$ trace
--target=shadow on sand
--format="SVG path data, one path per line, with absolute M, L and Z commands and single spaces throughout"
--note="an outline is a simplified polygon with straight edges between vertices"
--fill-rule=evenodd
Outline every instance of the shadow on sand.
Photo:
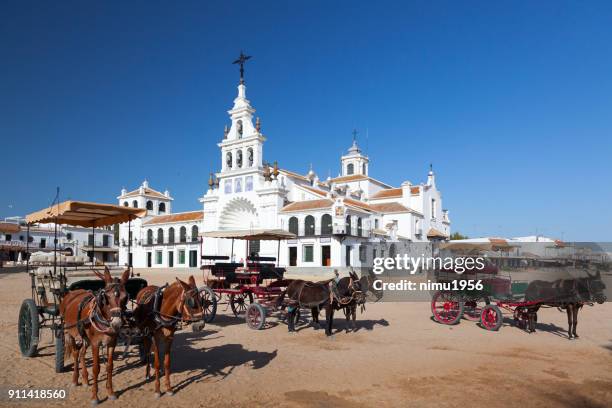
M 172 349 L 172 374 L 186 372 L 191 372 L 188 378 L 173 384 L 174 391 L 178 392 L 193 383 L 199 382 L 208 377 L 217 377 L 217 382 L 225 379 L 236 367 L 248 365 L 253 369 L 258 369 L 264 367 L 277 356 L 277 350 L 270 352 L 251 351 L 246 349 L 240 344 L 226 344 L 205 349 L 194 344 L 200 339 L 201 333 L 182 332 L 176 335 Z M 145 367 L 139 364 L 137 368 L 131 365 L 125 369 L 131 368 L 142 369 L 142 381 L 132 385 L 120 392 L 123 393 L 141 387 L 148 382 L 144 378 Z

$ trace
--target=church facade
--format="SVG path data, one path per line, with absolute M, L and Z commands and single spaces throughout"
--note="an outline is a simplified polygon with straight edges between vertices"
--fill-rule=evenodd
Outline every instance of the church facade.
M 208 189 L 200 199 L 201 209 L 182 213 L 172 213 L 172 198 L 168 191 L 160 192 L 151 188 L 146 181 L 138 189 L 128 192 L 125 188 L 117 198 L 120 205 L 146 208 L 150 211 L 144 219 L 133 221 L 131 238 L 126 223 L 120 227 L 120 264 L 127 264 L 129 247 L 134 267 L 199 267 L 202 254 L 232 256 L 235 261 L 244 260 L 246 253 L 278 258 L 280 265 L 300 268 L 359 267 L 368 263 L 375 256 L 392 256 L 399 245 L 445 239 L 450 235 L 450 222 L 447 210 L 443 210 L 441 192 L 437 189 L 435 176 L 431 167 L 425 183 L 416 184 L 406 181 L 395 187 L 371 177 L 369 160 L 355 139 L 345 155 L 340 158 L 341 172 L 336 178 L 320 179 L 312 168 L 306 175 L 279 168 L 277 161 L 264 161 L 264 145 L 266 141 L 259 118 L 254 118 L 255 110 L 246 96 L 246 86 L 241 78 L 232 108 L 228 111 L 232 126 L 225 127 L 223 139 L 218 143 L 220 170 L 208 179 Z M 253 242 L 205 237 L 207 232 L 256 230 L 281 229 L 294 233 L 297 238 L 278 242 L 265 241 Z

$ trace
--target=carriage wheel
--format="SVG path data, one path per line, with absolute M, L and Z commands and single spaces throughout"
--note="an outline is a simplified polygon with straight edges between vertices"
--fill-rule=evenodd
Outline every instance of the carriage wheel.
M 432 297 L 431 308 L 434 320 L 442 324 L 449 325 L 453 325 L 458 323 L 464 313 L 464 303 L 453 298 L 451 294 L 447 292 L 438 292 Z
M 65 342 L 64 331 L 61 329 L 56 329 L 55 336 L 55 372 L 60 373 L 64 372 L 64 360 Z
M 32 357 L 36 354 L 39 337 L 39 327 L 38 310 L 35 302 L 31 299 L 25 299 L 22 304 L 19 312 L 18 325 L 18 339 L 20 350 L 23 356 L 28 357 Z
M 202 286 L 204 287 L 199 288 L 200 300 L 203 310 L 205 323 L 209 323 L 213 321 L 216 315 L 217 305 L 217 299 L 213 290 L 207 286 Z
M 486 305 L 484 301 L 474 300 L 469 300 L 464 303 L 464 310 L 463 317 L 468 320 L 477 322 L 480 321 L 481 316 L 483 308 Z
M 246 320 L 248 327 L 254 330 L 259 330 L 263 328 L 265 324 L 266 312 L 265 308 L 261 304 L 257 303 L 251 303 L 248 308 L 246 314 Z
M 247 305 L 246 301 L 248 297 L 249 304 L 253 304 L 253 295 L 249 292 L 241 293 L 231 294 L 229 299 L 231 308 L 235 316 L 237 317 L 245 313 L 247 309 Z
M 501 327 L 503 320 L 503 316 L 501 311 L 498 306 L 494 305 L 486 305 L 482 311 L 480 322 L 485 329 L 492 331 L 497 331 Z

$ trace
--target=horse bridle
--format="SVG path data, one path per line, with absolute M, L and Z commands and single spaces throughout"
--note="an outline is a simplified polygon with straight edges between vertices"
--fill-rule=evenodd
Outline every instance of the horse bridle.
M 200 321 L 199 319 L 197 320 L 187 319 L 183 318 L 183 310 L 186 303 L 187 303 L 188 307 L 195 308 L 195 303 L 194 296 L 197 296 L 198 290 L 197 288 L 193 288 L 187 291 L 181 287 L 183 291 L 181 297 L 177 315 L 173 316 L 165 315 L 160 311 L 161 307 L 161 302 L 159 301 L 159 297 L 168 284 L 167 284 L 157 289 L 155 296 L 156 296 L 153 313 L 156 321 L 159 325 L 167 328 L 176 326 L 180 322 L 188 324 Z M 188 294 L 192 294 L 188 299 Z M 191 293 L 195 291 L 195 295 Z M 191 301 L 194 305 L 190 305 Z

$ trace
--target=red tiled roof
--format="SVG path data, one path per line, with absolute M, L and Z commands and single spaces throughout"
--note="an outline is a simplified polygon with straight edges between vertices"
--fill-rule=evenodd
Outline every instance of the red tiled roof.
M 388 202 L 390 203 L 370 204 L 371 208 L 378 212 L 385 213 L 393 213 L 410 212 L 414 211 L 398 202 Z
M 401 197 L 402 195 L 402 188 L 392 188 L 390 189 L 386 189 L 379 191 L 370 197 L 370 199 L 392 198 Z
M 371 206 L 361 201 L 348 198 L 344 198 L 344 203 L 349 205 L 363 209 L 369 211 L 376 211 L 371 208 Z
M 415 186 L 411 187 L 410 191 L 412 195 L 419 195 L 420 193 L 420 188 L 418 186 Z
M 308 181 L 308 178 L 304 176 L 294 172 L 287 170 L 283 169 L 279 169 L 279 172 L 284 173 L 290 177 L 292 177 L 307 181 Z
M 149 188 L 144 188 L 144 195 L 156 197 L 161 198 L 168 198 L 162 193 L 153 189 Z M 131 197 L 140 195 L 140 190 L 136 189 L 120 197 L 124 198 Z
M 0 232 L 7 233 L 15 233 L 20 231 L 21 229 L 19 225 L 19 224 L 3 222 L 0 222 Z
M 159 224 L 181 222 L 198 221 L 203 219 L 203 211 L 192 211 L 190 212 L 179 213 L 173 214 L 156 216 L 144 222 L 143 225 Z
M 282 212 L 303 211 L 305 210 L 322 209 L 330 208 L 333 204 L 333 201 L 328 199 L 320 199 L 316 200 L 312 200 L 300 201 L 293 202 L 285 206 L 281 210 Z
M 359 174 L 353 174 L 355 175 L 350 175 L 337 177 L 332 179 L 331 181 L 336 183 L 343 182 L 357 181 L 370 179 L 367 176 Z
M 322 197 L 326 197 L 328 193 L 322 190 L 318 189 L 308 186 L 303 185 L 299 185 L 297 186 L 305 189 L 313 193 Z

